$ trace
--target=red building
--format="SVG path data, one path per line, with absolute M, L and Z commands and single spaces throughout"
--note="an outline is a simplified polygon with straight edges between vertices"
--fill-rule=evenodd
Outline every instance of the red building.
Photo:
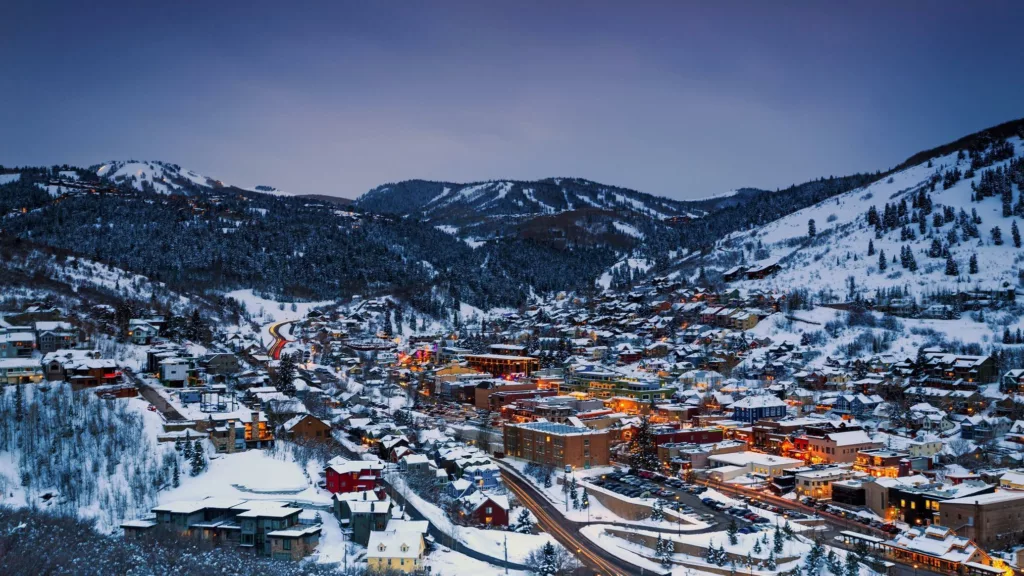
M 354 461 L 342 460 L 329 465 L 325 472 L 327 490 L 332 493 L 345 493 L 369 490 L 376 490 L 385 464 L 379 461 Z
M 724 440 L 724 432 L 722 428 L 712 427 L 704 428 L 690 428 L 671 430 L 664 430 L 659 428 L 655 430 L 655 440 L 657 445 L 668 443 L 687 443 L 702 444 L 720 442 Z
M 460 520 L 464 523 L 469 525 L 492 526 L 508 526 L 510 505 L 506 496 L 490 495 L 480 492 L 475 492 L 460 498 Z

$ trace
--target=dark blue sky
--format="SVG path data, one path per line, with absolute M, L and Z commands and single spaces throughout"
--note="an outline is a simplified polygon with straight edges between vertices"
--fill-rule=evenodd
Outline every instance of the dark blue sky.
M 742 186 L 778 187 L 820 176 L 888 168 L 917 151 L 1024 114 L 1024 3 L 1018 2 L 786 2 L 318 2 L 60 2 L 6 0 L 0 46 L 0 164 L 98 163 L 112 159 L 161 159 L 240 185 L 268 184 L 293 192 L 355 196 L 380 183 L 410 178 L 465 181 L 493 178 L 583 177 L 677 198 L 702 197 Z

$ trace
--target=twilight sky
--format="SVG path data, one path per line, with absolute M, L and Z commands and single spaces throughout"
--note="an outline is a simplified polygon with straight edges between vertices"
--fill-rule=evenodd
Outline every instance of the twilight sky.
M 96 1 L 6 0 L 0 42 L 0 164 L 94 164 L 113 159 L 164 159 L 240 186 L 267 184 L 292 192 L 356 196 L 381 183 L 412 178 L 459 181 L 577 176 L 677 198 L 697 198 L 744 186 L 775 188 L 820 176 L 888 168 L 915 152 L 1024 114 L 1024 4 L 1018 1 L 964 2 L 733 2 L 493 2 L 438 0 L 430 2 Z

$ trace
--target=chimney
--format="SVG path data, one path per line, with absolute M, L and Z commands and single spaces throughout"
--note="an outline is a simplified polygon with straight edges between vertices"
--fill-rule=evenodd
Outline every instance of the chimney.
M 228 445 L 226 448 L 226 452 L 230 453 L 235 451 L 236 435 L 236 424 L 234 420 L 230 420 L 227 424 L 228 428 Z
M 259 433 L 258 426 L 260 418 L 259 417 L 259 411 L 251 411 L 251 440 L 258 441 L 260 436 Z

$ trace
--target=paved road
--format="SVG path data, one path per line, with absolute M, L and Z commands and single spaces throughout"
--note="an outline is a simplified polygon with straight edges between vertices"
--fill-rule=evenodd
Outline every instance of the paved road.
M 187 420 L 154 389 L 142 379 L 131 371 L 126 369 L 124 373 L 134 384 L 138 389 L 141 395 L 162 413 L 166 421 L 182 421 Z
M 538 525 L 552 536 L 569 551 L 575 551 L 576 556 L 585 567 L 602 576 L 626 576 L 640 573 L 640 568 L 614 556 L 579 534 L 577 524 L 568 520 L 531 485 L 517 476 L 503 471 L 502 475 L 505 484 L 517 497 L 522 504 L 531 510 L 538 520 Z
M 280 328 L 287 324 L 293 323 L 295 321 L 283 321 L 271 325 L 268 330 L 275 340 L 268 351 L 270 357 L 276 360 L 281 358 L 280 357 L 281 352 L 285 344 L 290 341 L 286 339 L 280 334 Z

